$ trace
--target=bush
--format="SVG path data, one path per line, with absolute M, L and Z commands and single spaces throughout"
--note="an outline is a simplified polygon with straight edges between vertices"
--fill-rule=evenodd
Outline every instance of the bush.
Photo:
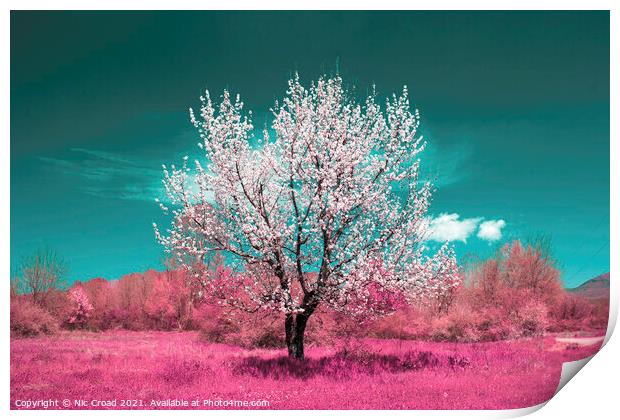
M 66 292 L 62 290 L 54 289 L 50 289 L 47 293 L 44 300 L 40 305 L 44 309 L 51 315 L 57 319 L 63 319 L 67 316 L 68 304 L 68 297 Z
M 548 311 L 547 306 L 540 302 L 533 301 L 525 305 L 518 313 L 518 318 L 517 323 L 520 327 L 520 335 L 526 337 L 539 336 L 544 333 L 549 323 L 547 315 Z
M 466 342 L 477 341 L 478 336 L 476 328 L 476 318 L 474 314 L 463 307 L 457 307 L 447 315 L 432 321 L 432 331 L 431 338 L 436 341 Z
M 494 306 L 492 306 L 478 311 L 477 316 L 476 327 L 478 334 L 478 340 L 483 342 L 504 340 L 519 336 L 517 329 L 507 316 L 506 312 L 501 308 Z
M 432 329 L 431 324 L 432 318 L 437 316 L 436 312 L 427 312 L 418 307 L 411 307 L 402 309 L 393 314 L 380 318 L 371 325 L 368 330 L 368 335 L 375 338 L 384 339 L 401 339 L 405 340 L 418 339 L 424 339 L 430 337 Z
M 231 318 L 226 315 L 222 307 L 206 304 L 199 307 L 194 313 L 199 328 L 201 340 L 214 343 L 229 343 L 232 335 L 239 332 L 239 327 Z
M 562 300 L 556 305 L 550 313 L 550 323 L 548 330 L 552 332 L 588 330 L 603 330 L 607 327 L 609 312 L 609 299 L 600 299 L 592 300 L 566 293 Z
M 602 299 L 597 299 L 590 302 L 592 306 L 592 310 L 590 319 L 588 324 L 590 328 L 599 329 L 606 329 L 608 325 L 609 317 L 609 305 L 610 303 L 609 298 L 604 298 Z
M 254 330 L 256 332 L 247 336 L 245 342 L 243 343 L 245 347 L 254 348 L 283 348 L 285 345 L 285 340 L 282 328 L 279 323 L 272 322 L 265 325 L 261 328 Z
M 58 322 L 49 312 L 37 305 L 26 299 L 14 299 L 10 305 L 10 327 L 12 336 L 21 337 L 31 337 L 43 334 L 48 335 L 55 334 L 58 330 Z
M 197 321 L 200 331 L 200 338 L 205 341 L 217 343 L 223 343 L 240 346 L 246 348 L 284 348 L 283 321 L 279 322 L 278 314 L 264 313 L 248 314 L 238 310 L 232 310 L 215 305 L 204 304 L 196 311 L 196 315 L 201 318 Z
M 257 318 L 252 321 L 239 319 L 233 321 L 225 320 L 222 324 L 229 324 L 225 327 L 233 330 L 225 336 L 223 342 L 249 349 L 256 348 L 285 348 L 285 340 L 283 328 L 283 323 L 275 322 L 279 319 L 275 313 L 274 316 L 269 316 L 261 318 Z

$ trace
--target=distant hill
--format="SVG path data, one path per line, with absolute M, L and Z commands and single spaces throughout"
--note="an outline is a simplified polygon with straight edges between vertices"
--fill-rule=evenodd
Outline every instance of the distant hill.
M 609 298 L 610 288 L 610 273 L 606 273 L 589 280 L 579 286 L 572 288 L 566 290 L 569 292 L 590 299 L 594 299 Z

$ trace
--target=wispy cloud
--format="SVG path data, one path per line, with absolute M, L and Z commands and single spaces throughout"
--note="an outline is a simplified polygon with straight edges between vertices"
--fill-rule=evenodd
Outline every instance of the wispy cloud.
M 81 148 L 71 148 L 71 158 L 62 159 L 51 157 L 40 157 L 38 158 L 52 169 L 70 176 L 75 177 L 80 180 L 78 187 L 84 193 L 98 197 L 131 200 L 144 200 L 151 201 L 162 195 L 161 178 L 161 167 L 159 163 L 130 157 L 115 153 Z
M 457 183 L 466 180 L 470 173 L 468 166 L 468 162 L 472 155 L 472 148 L 466 143 L 460 143 L 456 145 L 439 147 L 431 141 L 421 156 L 421 174 L 423 179 L 428 179 L 432 181 L 434 186 L 439 188 Z

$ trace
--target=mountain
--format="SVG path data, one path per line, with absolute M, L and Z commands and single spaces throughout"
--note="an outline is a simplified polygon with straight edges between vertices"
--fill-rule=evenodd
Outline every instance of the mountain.
M 610 288 L 610 273 L 606 273 L 589 280 L 574 288 L 567 289 L 568 292 L 590 299 L 594 299 L 609 298 Z

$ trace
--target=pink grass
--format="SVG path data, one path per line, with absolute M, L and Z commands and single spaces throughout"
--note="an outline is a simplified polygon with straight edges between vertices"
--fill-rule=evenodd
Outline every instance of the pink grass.
M 267 400 L 271 409 L 505 409 L 532 406 L 550 399 L 558 384 L 562 362 L 581 359 L 595 353 L 600 345 L 584 346 L 556 342 L 553 337 L 490 343 L 465 344 L 366 339 L 350 346 L 346 352 L 341 348 L 308 348 L 306 362 L 290 361 L 283 350 L 247 350 L 227 345 L 202 343 L 195 333 L 109 331 L 104 333 L 64 332 L 57 336 L 11 340 L 11 405 L 15 409 L 17 400 L 62 399 L 105 400 L 142 400 L 142 408 L 150 408 L 151 400 L 181 399 L 242 400 Z

